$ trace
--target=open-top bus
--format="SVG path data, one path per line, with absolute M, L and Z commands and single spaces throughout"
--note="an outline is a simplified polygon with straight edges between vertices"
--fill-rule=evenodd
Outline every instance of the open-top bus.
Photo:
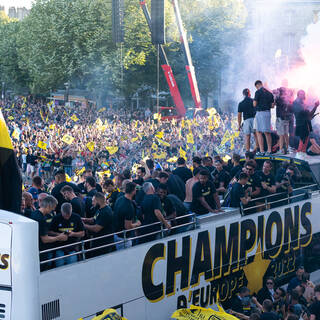
M 313 280 L 319 279 L 320 258 L 320 220 L 318 216 L 320 209 L 319 181 L 320 177 L 320 158 L 314 158 L 307 161 L 294 159 L 287 157 L 262 157 L 257 159 L 258 163 L 268 159 L 272 160 L 275 170 L 282 161 L 294 161 L 302 176 L 294 191 L 279 200 L 267 201 L 264 210 L 254 213 L 246 213 L 244 209 L 225 208 L 223 213 L 198 216 L 191 215 L 170 234 L 162 228 L 158 232 L 161 239 L 88 259 L 87 253 L 100 248 L 90 248 L 91 239 L 79 242 L 78 262 L 46 271 L 40 273 L 40 264 L 51 262 L 59 258 L 39 262 L 37 223 L 24 217 L 3 211 L 0 214 L 0 319 L 50 320 L 54 319 L 75 320 L 80 318 L 91 319 L 100 312 L 108 308 L 115 308 L 122 315 L 131 320 L 160 320 L 169 319 L 172 313 L 178 308 L 196 305 L 207 307 L 213 306 L 218 291 L 221 303 L 226 303 L 239 288 L 245 285 L 254 293 L 262 287 L 264 278 L 272 275 L 279 285 L 285 284 L 293 275 L 297 266 L 303 264 Z M 128 241 L 127 235 L 123 234 L 123 242 Z M 139 239 L 139 231 L 134 238 L 129 240 Z M 189 231 L 180 232 L 182 227 Z

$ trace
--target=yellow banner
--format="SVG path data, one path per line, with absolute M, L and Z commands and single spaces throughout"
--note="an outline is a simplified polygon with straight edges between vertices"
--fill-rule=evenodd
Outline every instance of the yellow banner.
M 38 142 L 37 146 L 42 149 L 45 150 L 47 149 L 47 143 L 41 142 L 43 141 L 38 141 Z
M 166 152 L 163 152 L 159 153 L 153 153 L 154 160 L 155 159 L 165 159 L 167 157 L 167 153 Z
M 14 139 L 19 141 L 20 139 L 20 135 L 17 129 L 16 129 L 12 132 L 12 136 Z
M 72 136 L 68 135 L 64 135 L 62 139 L 62 141 L 69 145 L 73 143 L 72 142 L 74 141 L 74 138 Z
M 179 320 L 233 320 L 238 320 L 238 318 L 234 317 L 234 316 L 227 313 L 226 313 L 220 305 L 218 305 L 219 311 L 215 311 L 215 310 L 209 308 L 207 309 L 195 306 L 191 306 L 190 309 L 180 309 L 174 312 L 172 316 L 172 318 Z
M 193 135 L 191 132 L 188 134 L 187 135 L 187 143 L 190 144 L 194 144 L 194 140 Z
M 161 144 L 165 146 L 170 147 L 170 143 L 167 142 L 163 140 L 157 138 L 157 141 Z
M 112 146 L 110 147 L 106 147 L 106 149 L 109 153 L 111 155 L 115 154 L 118 150 L 119 148 L 116 146 Z
M 95 143 L 93 142 L 88 142 L 87 145 L 86 145 L 89 151 L 93 152 L 95 147 Z
M 162 139 L 164 135 L 164 133 L 165 132 L 162 131 L 158 132 L 156 135 L 155 133 L 155 137 L 160 138 L 158 139 Z
M 78 117 L 74 114 L 70 117 L 71 119 L 72 120 L 75 122 L 79 121 Z

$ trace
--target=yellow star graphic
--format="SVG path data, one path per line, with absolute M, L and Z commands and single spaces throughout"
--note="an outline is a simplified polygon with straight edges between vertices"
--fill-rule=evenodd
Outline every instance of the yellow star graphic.
M 253 262 L 243 267 L 243 270 L 246 276 L 248 282 L 247 286 L 250 291 L 250 294 L 257 293 L 263 286 L 263 278 L 271 262 L 271 260 L 269 260 L 263 259 L 261 249 L 261 244 L 259 243 L 255 257 Z

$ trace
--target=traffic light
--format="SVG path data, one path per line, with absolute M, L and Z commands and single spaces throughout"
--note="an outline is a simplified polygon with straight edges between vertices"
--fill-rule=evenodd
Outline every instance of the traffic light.
M 124 0 L 112 0 L 112 31 L 113 41 L 116 43 L 120 43 L 124 42 Z
M 151 0 L 151 29 L 152 43 L 155 44 L 164 44 L 165 42 L 165 17 L 164 4 L 164 0 Z

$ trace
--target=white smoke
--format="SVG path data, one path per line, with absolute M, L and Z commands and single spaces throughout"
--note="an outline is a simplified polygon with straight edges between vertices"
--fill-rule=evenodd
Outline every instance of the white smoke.
M 303 6 L 299 7 L 292 7 L 288 1 L 284 0 L 282 1 L 266 0 L 264 1 L 255 1 L 247 2 L 249 16 L 246 28 L 247 39 L 238 45 L 233 54 L 234 58 L 230 67 L 225 71 L 223 82 L 225 90 L 224 95 L 230 95 L 232 91 L 233 99 L 237 102 L 242 99 L 242 90 L 247 87 L 254 93 L 254 82 L 259 79 L 270 89 L 274 89 L 283 85 L 283 80 L 288 79 L 289 87 L 302 89 L 315 92 L 319 95 L 320 87 L 320 65 L 319 61 L 320 51 L 320 22 L 308 26 L 301 23 L 298 27 L 297 20 L 307 17 L 304 21 L 308 20 L 310 16 L 310 10 Z M 301 41 L 299 46 L 297 39 L 306 29 L 306 34 Z M 302 59 L 305 63 L 301 66 Z M 300 59 L 300 67 L 297 65 Z
M 310 24 L 307 28 L 307 32 L 306 36 L 301 39 L 301 46 L 300 50 L 301 54 L 301 58 L 303 59 L 303 64 L 295 67 L 287 73 L 285 77 L 288 79 L 288 83 L 290 87 L 297 89 L 302 89 L 306 91 L 308 96 L 313 98 L 320 97 L 320 31 L 320 20 L 319 22 Z

